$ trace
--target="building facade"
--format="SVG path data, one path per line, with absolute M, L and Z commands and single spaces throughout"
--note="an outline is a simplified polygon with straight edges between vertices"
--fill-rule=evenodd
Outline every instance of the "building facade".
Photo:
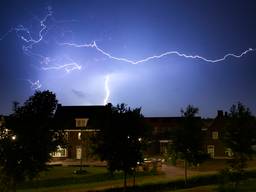
M 67 143 L 65 147 L 59 147 L 57 151 L 52 154 L 53 160 L 78 159 L 91 160 L 93 157 L 90 150 L 91 140 L 92 136 L 94 136 L 99 131 L 107 126 L 108 126 L 108 122 L 110 111 L 110 106 L 66 106 L 58 105 L 55 115 L 55 123 L 59 129 L 64 130 Z
M 224 127 L 227 121 L 227 113 L 223 114 L 223 111 L 219 110 L 217 113 L 217 114 L 216 118 L 212 119 L 207 119 L 203 120 L 203 123 L 204 125 L 202 129 L 204 137 L 203 136 L 204 140 L 203 149 L 209 154 L 211 158 L 218 158 L 222 159 L 224 158 L 228 158 L 232 156 L 232 152 L 230 148 L 226 148 L 222 142 L 221 140 L 221 136 L 222 130 Z
M 221 131 L 224 127 L 226 123 L 227 119 L 227 114 L 220 110 L 218 110 L 216 118 L 207 119 L 203 119 L 200 117 L 195 117 L 201 119 L 202 125 L 201 129 L 203 137 L 203 143 L 202 150 L 209 154 L 211 158 L 217 159 L 220 158 L 228 158 L 232 156 L 232 151 L 224 146 L 221 140 Z M 171 133 L 173 129 L 181 128 L 183 125 L 182 117 L 145 117 L 146 121 L 153 127 L 152 138 L 152 143 L 155 143 L 151 147 L 151 154 L 158 155 L 164 155 L 168 153 L 168 148 L 172 141 L 172 137 Z
M 111 112 L 111 105 L 101 106 L 66 106 L 58 105 L 55 115 L 56 125 L 65 132 L 67 143 L 66 147 L 59 147 L 57 151 L 52 154 L 54 160 L 73 159 L 85 159 L 83 160 L 93 159 L 90 152 L 90 145 L 92 145 L 90 138 L 109 125 Z M 168 148 L 172 141 L 172 130 L 180 128 L 183 126 L 183 117 L 145 117 L 145 122 L 152 127 L 152 132 L 149 146 L 145 153 L 149 156 L 153 155 L 162 156 L 168 154 Z M 202 123 L 201 129 L 203 136 L 203 144 L 202 149 L 206 152 L 213 158 L 227 158 L 232 156 L 232 151 L 224 146 L 220 139 L 221 135 L 221 130 L 225 125 L 227 117 L 222 111 L 218 111 L 217 116 L 212 119 L 203 119 L 200 117 L 195 117 L 201 119 Z

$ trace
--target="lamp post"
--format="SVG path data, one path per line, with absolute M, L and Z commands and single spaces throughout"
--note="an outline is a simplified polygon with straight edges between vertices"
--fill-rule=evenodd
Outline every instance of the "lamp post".
M 82 173 L 83 158 L 83 151 L 84 141 L 84 137 L 83 130 L 86 131 L 86 127 L 88 122 L 88 119 L 83 119 L 84 123 L 83 121 L 83 126 L 81 126 L 81 137 L 80 135 L 81 139 L 81 151 L 80 166 L 80 172 Z

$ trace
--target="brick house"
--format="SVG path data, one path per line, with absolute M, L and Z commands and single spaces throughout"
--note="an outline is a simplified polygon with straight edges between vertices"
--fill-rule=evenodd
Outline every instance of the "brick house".
M 168 146 L 171 142 L 171 133 L 172 129 L 181 127 L 182 125 L 182 117 L 145 117 L 146 122 L 153 128 L 152 131 L 152 136 L 151 140 L 152 144 L 150 145 L 149 154 L 154 155 L 163 155 L 167 153 L 168 151 Z
M 225 126 L 227 119 L 227 113 L 223 114 L 223 111 L 221 110 L 220 109 L 217 113 L 217 114 L 216 118 L 212 119 L 204 119 L 203 122 L 204 125 L 202 129 L 204 136 L 204 142 L 203 149 L 213 158 L 227 158 L 233 155 L 231 149 L 225 147 L 222 142 L 220 138 L 221 138 L 221 129 Z
M 66 106 L 58 105 L 55 115 L 55 122 L 59 129 L 64 129 L 67 142 L 67 146 L 64 148 L 59 147 L 57 151 L 52 154 L 53 160 L 78 159 L 87 159 L 87 160 L 91 158 L 89 148 L 90 142 L 90 137 L 95 134 L 106 126 L 108 126 L 108 121 L 110 112 L 110 108 L 108 105 L 104 106 Z
M 206 152 L 210 154 L 211 158 L 227 158 L 232 156 L 232 152 L 230 148 L 225 148 L 223 144 L 220 139 L 221 135 L 221 130 L 225 125 L 227 119 L 226 117 L 227 113 L 223 114 L 223 111 L 219 110 L 216 117 L 213 119 L 202 119 L 199 117 L 202 121 L 202 128 L 201 128 L 203 136 L 203 144 L 202 149 Z M 167 154 L 168 146 L 171 142 L 171 130 L 182 127 L 182 117 L 145 117 L 146 121 L 153 127 L 152 142 L 155 144 L 151 146 L 151 154 L 158 155 L 162 155 Z
M 52 154 L 54 160 L 90 158 L 88 149 L 90 144 L 88 138 L 93 135 L 105 127 L 109 125 L 110 114 L 111 110 L 110 105 L 102 106 L 66 106 L 58 105 L 55 115 L 55 120 L 60 129 L 64 129 L 65 131 L 68 144 L 66 148 L 59 148 L 56 152 Z M 171 130 L 182 127 L 183 121 L 183 117 L 145 117 L 146 122 L 153 128 L 152 133 L 152 137 L 150 140 L 150 144 L 148 148 L 145 152 L 148 156 L 155 155 L 163 155 L 167 154 L 169 145 L 171 142 Z M 202 121 L 203 146 L 202 147 L 205 152 L 209 153 L 212 158 L 226 158 L 232 155 L 232 153 L 230 149 L 225 148 L 220 139 L 221 134 L 220 130 L 225 126 L 226 118 L 222 111 L 218 111 L 216 118 L 212 119 L 202 119 L 199 117 Z
M 0 127 L 4 125 L 4 116 L 1 116 L 0 114 Z

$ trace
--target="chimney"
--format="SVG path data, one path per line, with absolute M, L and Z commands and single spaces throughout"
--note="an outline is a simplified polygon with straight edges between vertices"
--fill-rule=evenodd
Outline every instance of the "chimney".
M 218 110 L 217 113 L 217 117 L 223 117 L 223 110 Z

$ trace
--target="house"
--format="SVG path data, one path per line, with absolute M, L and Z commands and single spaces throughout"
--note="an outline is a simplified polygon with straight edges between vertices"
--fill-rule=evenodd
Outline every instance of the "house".
M 227 158 L 232 156 L 232 152 L 230 148 L 226 148 L 222 142 L 221 139 L 221 133 L 227 121 L 227 113 L 224 114 L 222 110 L 219 110 L 218 109 L 216 118 L 212 119 L 204 119 L 203 122 L 204 125 L 202 129 L 204 137 L 203 136 L 204 140 L 203 148 L 209 155 L 210 153 L 211 158 L 220 159 Z
M 152 136 L 151 140 L 152 144 L 149 146 L 150 148 L 148 153 L 152 155 L 163 155 L 167 154 L 168 150 L 168 147 L 171 142 L 171 132 L 173 129 L 180 128 L 182 125 L 182 117 L 145 117 L 146 122 L 153 128 L 152 132 Z
M 0 127 L 2 127 L 3 126 L 5 121 L 4 120 L 4 116 L 1 116 L 0 114 Z
M 14 135 L 10 135 L 10 131 L 9 133 L 10 130 L 7 129 L 5 123 L 6 123 L 6 119 L 9 117 L 5 116 L 1 116 L 0 114 L 0 139 L 4 137 L 8 136 L 12 137 L 10 138 L 14 140 L 16 139 L 16 136 Z
M 66 106 L 58 105 L 55 115 L 55 120 L 58 128 L 64 130 L 68 145 L 64 148 L 59 147 L 57 151 L 52 154 L 54 160 L 73 159 L 94 159 L 90 155 L 90 151 L 89 151 L 91 143 L 90 138 L 92 136 L 109 125 L 111 110 L 111 105 L 101 106 Z M 168 152 L 168 148 L 171 142 L 172 137 L 171 133 L 173 129 L 181 128 L 183 125 L 183 117 L 145 117 L 145 122 L 152 127 L 152 137 L 150 140 L 150 144 L 148 148 L 145 152 L 147 156 L 158 155 L 166 155 Z M 221 129 L 225 126 L 226 120 L 226 115 L 223 114 L 223 111 L 218 111 L 216 118 L 207 119 L 203 119 L 200 117 L 196 117 L 202 121 L 202 126 L 201 130 L 203 135 L 203 144 L 202 148 L 205 152 L 209 153 L 212 158 L 226 158 L 232 155 L 232 151 L 224 146 L 220 139 L 221 133 Z
M 110 109 L 111 109 L 109 105 L 103 106 L 66 106 L 58 105 L 56 112 L 54 117 L 56 125 L 59 129 L 64 130 L 67 142 L 67 146 L 65 148 L 59 147 L 57 151 L 51 154 L 54 160 L 77 159 L 82 159 L 82 158 L 87 160 L 91 158 L 90 154 L 89 147 L 91 141 L 90 138 L 99 131 L 107 126 L 108 126 L 108 122 L 110 113 Z
M 211 158 L 227 158 L 233 155 L 231 149 L 225 147 L 220 139 L 221 135 L 221 130 L 224 127 L 227 120 L 227 113 L 223 114 L 223 111 L 219 110 L 216 117 L 208 119 L 203 119 L 200 117 L 195 117 L 201 119 L 202 125 L 201 129 L 203 137 L 203 144 L 202 149 L 209 154 L 210 154 Z M 183 125 L 183 117 L 145 117 L 146 121 L 153 127 L 152 138 L 152 143 L 150 152 L 154 155 L 163 155 L 167 154 L 169 144 L 172 142 L 171 137 L 171 133 L 173 129 L 181 128 Z

